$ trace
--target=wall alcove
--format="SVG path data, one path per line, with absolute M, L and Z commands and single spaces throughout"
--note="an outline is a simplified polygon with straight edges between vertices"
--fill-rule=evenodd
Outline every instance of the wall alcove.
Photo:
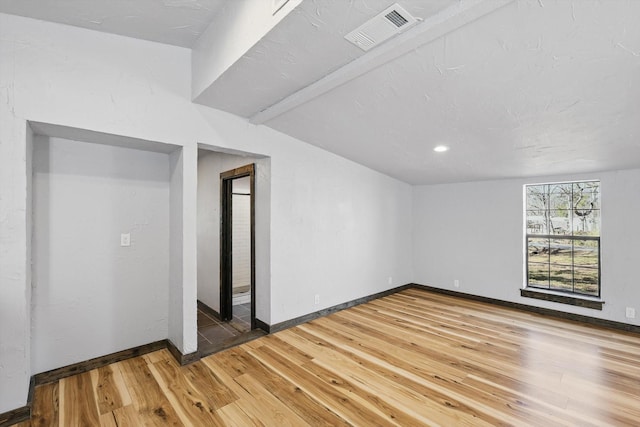
M 176 265 L 170 254 L 182 251 L 173 234 L 181 234 L 182 223 L 175 213 L 181 210 L 181 183 L 180 164 L 182 147 L 43 123 L 30 123 L 33 133 L 32 187 L 31 191 L 32 219 L 31 369 L 35 374 L 134 347 L 165 339 L 169 336 L 170 279 Z

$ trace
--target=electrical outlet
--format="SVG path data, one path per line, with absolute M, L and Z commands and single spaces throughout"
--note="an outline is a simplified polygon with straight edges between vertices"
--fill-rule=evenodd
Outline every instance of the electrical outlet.
M 635 308 L 631 307 L 626 307 L 626 318 L 630 319 L 634 319 L 635 317 Z
M 317 305 L 320 303 L 320 295 L 318 294 L 317 293 L 314 297 L 314 304 Z
M 131 243 L 130 237 L 130 233 L 122 233 L 121 236 L 121 241 L 120 243 L 122 247 L 129 247 Z
M 390 275 L 388 278 L 388 284 L 391 285 L 393 284 L 393 279 Z
M 460 284 L 458 279 L 455 279 L 454 282 L 454 286 L 455 288 L 459 288 Z

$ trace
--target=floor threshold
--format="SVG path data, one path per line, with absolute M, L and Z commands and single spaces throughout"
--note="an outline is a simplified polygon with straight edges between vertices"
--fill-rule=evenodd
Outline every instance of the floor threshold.
M 260 329 L 255 329 L 241 334 L 216 343 L 201 345 L 198 351 L 199 357 L 202 358 L 219 352 L 251 341 L 266 335 L 268 334 Z

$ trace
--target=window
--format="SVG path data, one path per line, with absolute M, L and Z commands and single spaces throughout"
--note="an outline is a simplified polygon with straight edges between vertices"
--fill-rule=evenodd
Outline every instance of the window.
M 526 209 L 526 273 L 527 287 L 547 289 L 575 294 L 600 297 L 600 181 L 595 181 L 525 185 Z

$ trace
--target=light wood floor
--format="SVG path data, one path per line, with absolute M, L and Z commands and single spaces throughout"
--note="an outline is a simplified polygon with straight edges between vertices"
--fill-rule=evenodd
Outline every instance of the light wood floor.
M 533 425 L 538 426 L 640 425 L 640 337 L 421 291 L 409 290 L 352 308 L 202 359 L 191 366 L 179 367 L 167 351 L 159 351 L 36 388 L 33 421 L 20 426 L 100 426 L 187 425 L 202 426 L 229 425 L 303 426 L 308 425 L 405 426 L 428 425 L 457 426 Z

